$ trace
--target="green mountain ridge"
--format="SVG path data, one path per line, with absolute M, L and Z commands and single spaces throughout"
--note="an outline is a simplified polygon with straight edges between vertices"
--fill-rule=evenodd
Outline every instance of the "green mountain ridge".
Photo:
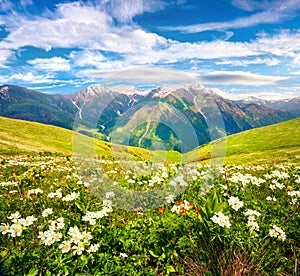
M 3 85 L 0 89 L 0 116 L 39 122 L 76 130 L 86 135 L 98 137 L 103 140 L 113 143 L 155 149 L 175 150 L 185 153 L 212 140 L 249 129 L 276 123 L 294 118 L 290 113 L 258 105 L 238 103 L 223 98 L 217 95 L 211 90 L 199 85 L 194 85 L 178 88 L 170 88 L 166 87 L 153 89 L 145 94 L 136 92 L 128 94 L 114 91 L 107 87 L 100 85 L 94 85 L 73 94 L 65 95 L 61 94 L 51 95 L 41 93 L 17 86 Z M 149 110 L 156 110 L 150 113 Z

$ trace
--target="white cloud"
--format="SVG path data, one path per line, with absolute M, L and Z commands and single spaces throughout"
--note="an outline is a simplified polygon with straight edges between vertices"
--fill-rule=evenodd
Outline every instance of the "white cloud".
M 100 1 L 99 5 L 103 6 L 103 2 L 104 2 L 104 6 L 107 10 L 109 14 L 110 14 L 115 18 L 122 22 L 131 22 L 134 16 L 145 13 L 146 12 L 153 12 L 162 9 L 168 4 L 164 1 L 158 0 L 111 0 L 109 1 Z
M 246 66 L 256 64 L 264 64 L 270 66 L 275 66 L 279 64 L 280 62 L 280 60 L 276 58 L 255 58 L 253 59 L 241 59 L 237 60 L 237 59 L 232 60 L 228 60 L 216 62 L 216 65 L 224 65 L 241 66 Z
M 84 5 L 77 2 L 62 4 L 57 5 L 57 10 L 53 13 L 48 12 L 46 17 L 39 16 L 34 18 L 27 18 L 20 16 L 17 21 L 8 18 L 8 24 L 7 29 L 11 32 L 0 44 L 0 48 L 18 49 L 27 46 L 31 46 L 44 49 L 48 51 L 55 47 L 60 48 L 72 48 L 74 47 L 85 48 L 122 53 L 131 53 L 150 49 L 164 43 L 166 40 L 158 35 L 153 33 L 149 33 L 136 27 L 124 26 L 114 27 L 112 17 L 91 5 Z
M 49 71 L 70 71 L 70 62 L 67 60 L 63 58 L 59 57 L 55 57 L 51 58 L 47 58 L 49 59 L 43 58 L 39 58 L 32 60 L 28 61 L 29 64 L 33 65 L 35 69 Z
M 277 92 L 266 92 L 246 93 L 232 93 L 226 92 L 220 89 L 216 88 L 212 88 L 213 91 L 217 94 L 225 98 L 232 100 L 238 100 L 245 99 L 251 97 L 253 97 L 264 100 L 281 100 L 294 97 L 296 96 L 292 93 L 285 93 L 285 94 Z
M 202 83 L 218 84 L 233 85 L 245 85 L 254 86 L 273 85 L 281 81 L 289 80 L 289 77 L 281 76 L 274 76 L 254 74 L 250 72 L 236 71 L 213 71 L 204 76 L 200 76 L 199 79 Z
M 20 4 L 22 7 L 26 7 L 32 5 L 33 4 L 32 0 L 20 0 Z
M 67 58 L 35 59 L 27 62 L 37 70 L 60 71 L 69 71 L 71 66 L 77 77 L 96 80 L 107 76 L 116 71 L 137 66 L 162 65 L 169 65 L 186 61 L 195 61 L 195 73 L 199 66 L 196 61 L 203 60 L 225 59 L 214 61 L 218 65 L 227 65 L 244 66 L 256 64 L 265 64 L 269 66 L 277 65 L 286 58 L 298 61 L 300 53 L 300 30 L 287 31 L 283 30 L 273 35 L 265 35 L 261 34 L 251 41 L 247 42 L 237 42 L 225 41 L 232 33 L 228 31 L 224 40 L 218 40 L 207 42 L 180 42 L 165 38 L 155 33 L 146 32 L 129 19 L 140 13 L 159 9 L 167 3 L 161 0 L 145 1 L 137 0 L 140 6 L 134 7 L 133 0 L 121 1 L 129 9 L 123 11 L 118 19 L 123 23 L 114 24 L 116 15 L 108 13 L 108 5 L 114 5 L 121 2 L 101 0 L 101 5 L 95 6 L 90 3 L 72 2 L 57 5 L 54 12 L 47 11 L 44 14 L 28 18 L 28 14 L 23 15 L 19 14 L 7 15 L 4 20 L 6 30 L 11 33 L 0 42 L 0 65 L 4 66 L 15 51 L 27 46 L 31 46 L 47 50 L 54 48 L 61 48 L 66 49 L 77 48 Z M 229 79 L 240 84 L 260 85 L 269 84 L 282 80 L 281 77 L 262 76 L 248 73 L 231 76 L 208 75 L 210 81 L 217 80 L 227 84 Z M 29 74 L 14 75 L 14 80 L 24 80 L 29 82 L 31 78 L 42 83 L 47 80 L 52 82 L 52 76 L 46 75 L 45 79 L 35 79 Z M 257 13 L 252 19 L 258 18 Z M 208 23 L 210 24 L 224 24 L 222 23 Z M 31 0 L 25 0 L 28 4 Z M 0 4 L 5 2 L 0 0 Z
M 295 72 L 290 72 L 290 74 L 295 75 L 300 75 L 300 71 L 293 71 Z
M 13 51 L 6 49 L 1 49 L 0 47 L 0 68 L 5 68 L 9 65 L 7 65 L 8 59 L 12 57 L 14 53 L 13 52 Z
M 259 13 L 258 13 L 245 17 L 236 19 L 232 21 L 224 22 L 215 22 L 199 24 L 191 25 L 187 26 L 171 27 L 165 27 L 162 29 L 174 30 L 178 30 L 187 33 L 196 33 L 213 30 L 222 31 L 230 29 L 236 29 L 254 26 L 263 23 L 275 23 L 280 21 L 284 16 L 279 13 L 275 13 L 271 11 L 264 11 Z
M 262 11 L 244 17 L 238 18 L 234 20 L 226 22 L 212 22 L 208 23 L 196 24 L 186 26 L 170 27 L 165 27 L 162 29 L 174 30 L 178 30 L 187 33 L 195 33 L 207 31 L 212 30 L 222 31 L 230 29 L 236 29 L 250 27 L 255 26 L 261 24 L 267 24 L 280 22 L 282 20 L 290 18 L 294 16 L 295 12 L 300 9 L 300 2 L 297 0 L 291 0 L 285 1 L 279 0 L 271 2 L 267 1 L 248 1 L 238 0 L 232 2 L 238 7 L 248 11 L 252 11 L 258 9 Z
M 106 61 L 106 58 L 101 52 L 92 50 L 84 50 L 79 52 L 73 51 L 71 52 L 70 57 L 73 61 L 76 66 L 83 67 L 87 66 L 94 67 L 98 67 L 102 62 Z
M 262 0 L 257 1 L 253 0 L 232 0 L 232 4 L 236 7 L 246 11 L 263 10 L 270 6 L 270 1 L 266 0 L 260 1 Z
M 146 67 L 139 67 L 117 72 L 113 74 L 109 77 L 110 80 L 123 81 L 127 83 L 149 83 L 154 84 L 152 83 L 169 82 L 174 82 L 172 83 L 179 82 L 190 83 L 195 81 L 189 75 L 182 72 L 168 69 L 164 68 Z
M 12 9 L 13 7 L 13 5 L 11 1 L 7 0 L 0 0 L 0 10 L 3 11 L 7 11 Z
M 54 78 L 55 77 L 49 74 L 45 75 L 38 75 L 31 72 L 26 72 L 28 73 L 19 73 L 4 77 L 6 79 L 6 83 L 7 82 L 21 81 L 26 83 L 37 84 L 53 82 Z

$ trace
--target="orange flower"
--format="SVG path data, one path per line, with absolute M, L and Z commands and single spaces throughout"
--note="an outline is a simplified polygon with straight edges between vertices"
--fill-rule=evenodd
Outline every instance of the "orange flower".
M 187 212 L 185 208 L 181 208 L 180 210 L 180 214 L 184 214 L 183 215 L 187 214 Z
M 177 201 L 177 205 L 181 205 L 185 202 L 184 201 L 180 199 Z
M 189 207 L 193 207 L 195 205 L 193 204 L 195 203 L 191 202 L 186 205 Z
M 162 214 L 165 212 L 165 208 L 161 207 L 159 207 L 158 210 L 159 213 Z
M 196 214 L 199 214 L 200 210 L 198 209 L 194 210 L 195 215 Z

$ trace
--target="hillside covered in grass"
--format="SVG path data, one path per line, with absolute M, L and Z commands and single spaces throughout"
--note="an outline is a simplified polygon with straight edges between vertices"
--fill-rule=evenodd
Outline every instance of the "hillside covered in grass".
M 125 157 L 144 160 L 149 159 L 149 151 L 142 149 L 117 145 L 113 145 L 99 140 L 95 140 L 91 138 L 75 132 L 63 128 L 32 122 L 21 120 L 6 118 L 0 116 L 0 154 L 7 154 L 31 153 L 44 152 L 72 155 L 74 150 L 73 146 L 75 143 L 77 150 L 82 147 L 82 150 L 88 151 L 95 150 L 98 156 L 109 158 L 114 156 L 120 158 Z
M 252 163 L 271 163 L 276 162 L 299 163 L 300 157 L 300 118 L 295 119 L 269 126 L 253 129 L 236 134 L 228 136 L 224 144 L 224 139 L 217 140 L 186 154 L 185 157 L 187 162 L 204 160 L 208 160 L 213 156 L 216 160 L 221 159 L 222 155 L 218 152 L 223 152 L 222 148 L 226 143 L 226 158 L 224 161 L 227 163 L 241 164 Z
M 173 162 L 181 160 L 181 154 L 174 151 L 149 151 L 144 149 L 119 145 L 115 145 L 88 137 L 63 128 L 25 121 L 0 117 L 0 154 L 13 154 L 35 152 L 47 152 L 69 154 L 74 154 L 73 144 L 76 143 L 76 147 L 85 151 L 94 146 L 98 156 L 124 158 L 146 160 L 150 159 L 155 161 L 168 160 Z M 269 126 L 254 129 L 228 136 L 225 141 L 220 139 L 192 151 L 182 156 L 185 163 L 186 162 L 208 161 L 213 157 L 216 162 L 223 162 L 222 158 L 226 150 L 226 163 L 242 164 L 253 163 L 271 163 L 276 162 L 299 163 L 300 153 L 300 117 L 289 121 Z

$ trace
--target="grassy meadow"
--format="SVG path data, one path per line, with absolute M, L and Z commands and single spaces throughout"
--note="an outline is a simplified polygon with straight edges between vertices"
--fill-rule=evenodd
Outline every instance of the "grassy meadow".
M 226 157 L 224 163 L 206 162 L 213 146 L 207 145 L 182 157 L 177 152 L 149 151 L 136 148 L 114 145 L 100 141 L 95 142 L 89 138 L 64 129 L 0 117 L 0 275 L 173 275 L 297 275 L 299 268 L 300 204 L 299 119 L 230 136 L 226 140 Z M 77 157 L 72 155 L 75 140 L 77 151 L 85 151 L 89 154 L 95 150 L 99 158 Z M 216 146 L 215 154 L 219 152 Z

